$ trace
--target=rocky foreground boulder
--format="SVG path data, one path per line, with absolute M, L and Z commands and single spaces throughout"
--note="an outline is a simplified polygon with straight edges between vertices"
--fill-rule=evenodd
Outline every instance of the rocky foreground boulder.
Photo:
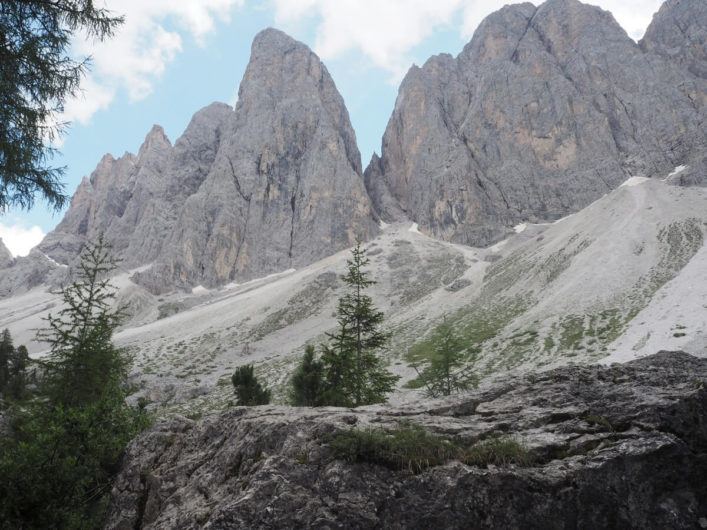
M 355 409 L 266 407 L 234 408 L 197 422 L 177 416 L 161 420 L 129 444 L 112 493 L 105 528 L 458 528 L 707 528 L 707 361 L 681 352 L 663 352 L 622 365 L 563 368 L 493 384 L 468 394 L 396 407 L 374 406 Z M 411 460 L 398 454 L 377 453 L 360 444 L 342 448 L 334 440 L 353 439 L 352 431 L 368 433 L 371 429 L 383 440 L 403 431 L 422 433 L 438 447 L 466 447 L 464 454 L 505 441 L 521 450 L 521 455 L 488 454 L 474 459 L 454 458 L 438 463 L 434 454 Z M 415 453 L 426 454 L 422 445 Z

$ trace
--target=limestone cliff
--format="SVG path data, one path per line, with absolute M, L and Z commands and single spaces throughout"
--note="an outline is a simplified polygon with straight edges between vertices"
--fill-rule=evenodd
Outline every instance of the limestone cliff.
M 695 76 L 707 79 L 707 3 L 697 0 L 666 0 L 654 17 L 639 45 L 643 50 L 653 52 L 675 62 Z
M 186 199 L 157 263 L 152 269 L 138 275 L 137 279 L 157 291 L 176 285 L 183 286 L 201 284 L 212 286 L 235 280 L 242 280 L 305 265 L 353 244 L 356 238 L 368 239 L 378 231 L 363 181 L 359 151 L 344 103 L 324 65 L 307 47 L 277 30 L 269 29 L 255 37 L 250 61 L 240 88 L 234 117 L 225 132 L 213 163 L 200 186 Z
M 486 18 L 458 57 L 443 54 L 429 59 L 422 67 L 412 66 L 401 85 L 396 105 L 383 138 L 381 160 L 374 160 L 367 185 L 374 196 L 386 187 L 409 217 L 430 235 L 465 244 L 485 245 L 502 238 L 515 223 L 552 220 L 584 207 L 632 175 L 666 177 L 675 167 L 701 161 L 706 146 L 707 82 L 689 71 L 698 62 L 704 22 L 698 21 L 688 33 L 670 36 L 686 58 L 683 64 L 649 50 L 657 29 L 648 32 L 643 49 L 631 40 L 608 12 L 573 0 L 549 0 L 537 8 L 529 3 L 507 6 Z M 685 0 L 671 3 L 689 7 L 704 19 L 704 1 Z M 384 218 L 393 216 L 382 201 L 374 199 Z M 699 184 L 704 173 L 691 179 Z

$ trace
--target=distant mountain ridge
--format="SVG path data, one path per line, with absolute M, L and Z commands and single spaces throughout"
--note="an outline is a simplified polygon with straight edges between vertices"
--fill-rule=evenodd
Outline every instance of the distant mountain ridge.
M 667 0 L 638 45 L 631 40 L 608 12 L 573 0 L 549 0 L 537 8 L 529 3 L 507 6 L 486 18 L 457 58 L 444 54 L 430 58 L 422 67 L 413 66 L 402 83 L 396 105 L 383 138 L 381 157 L 375 155 L 364 172 L 346 107 L 325 66 L 308 47 L 271 28 L 256 35 L 236 108 L 217 102 L 198 111 L 181 137 L 172 145 L 158 125 L 149 132 L 137 155 L 105 156 L 90 177 L 81 182 L 61 223 L 25 258 L 0 261 L 0 298 L 43 284 L 56 284 L 69 272 L 85 242 L 103 232 L 127 270 L 137 269 L 132 279 L 155 293 L 240 282 L 312 263 L 378 233 L 378 221 L 415 221 L 422 232 L 442 240 L 483 247 L 507 237 L 516 223 L 554 220 L 584 207 L 634 175 L 665 178 L 678 185 L 707 184 L 707 29 L 707 5 L 701 0 Z
M 356 239 L 369 240 L 379 229 L 363 181 L 360 155 L 346 108 L 325 66 L 307 47 L 277 30 L 268 29 L 255 36 L 250 62 L 242 82 L 236 108 L 217 102 L 197 112 L 182 136 L 172 146 L 160 126 L 152 127 L 137 155 L 127 153 L 118 159 L 106 154 L 92 174 L 81 182 L 61 223 L 39 244 L 33 255 L 19 261 L 21 271 L 33 270 L 49 282 L 66 273 L 46 264 L 72 265 L 85 242 L 103 233 L 126 269 L 152 265 L 132 278 L 154 292 L 204 285 L 211 287 L 305 265 L 352 245 Z M 6 283 L 0 277 L 0 295 L 32 286 L 8 273 Z

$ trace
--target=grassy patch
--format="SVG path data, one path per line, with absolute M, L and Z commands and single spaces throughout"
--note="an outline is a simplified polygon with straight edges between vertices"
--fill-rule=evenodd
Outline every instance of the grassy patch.
M 429 294 L 435 290 L 452 282 L 461 276 L 467 270 L 467 265 L 463 256 L 457 253 L 443 252 L 432 257 L 425 257 L 417 253 L 411 245 L 403 245 L 393 250 L 386 260 L 391 272 L 393 292 L 399 294 L 399 304 L 404 305 L 409 305 Z
M 168 303 L 165 303 L 158 306 L 158 314 L 157 319 L 163 319 L 178 313 L 184 309 L 183 304 L 179 303 L 172 302 Z
M 289 299 L 285 307 L 270 314 L 257 326 L 252 330 L 248 337 L 248 341 L 256 342 L 270 334 L 307 318 L 317 313 L 331 297 L 330 290 L 335 289 L 338 283 L 337 276 L 334 272 L 326 272 L 318 276 L 308 285 Z
M 418 377 L 416 377 L 412 379 L 403 384 L 402 387 L 408 389 L 418 389 L 424 387 L 424 382 Z
M 433 435 L 419 426 L 411 425 L 404 425 L 395 429 L 385 430 L 362 430 L 350 429 L 333 433 L 325 440 L 334 451 L 336 456 L 349 462 L 370 463 L 380 465 L 394 470 L 418 473 L 429 467 L 441 465 L 452 460 L 458 460 L 470 465 L 476 466 L 517 464 L 524 466 L 531 465 L 533 460 L 528 450 L 515 440 L 494 438 L 466 447 L 459 442 Z
M 447 320 L 453 324 L 455 331 L 464 343 L 468 344 L 468 351 L 472 356 L 481 352 L 486 342 L 494 338 L 516 317 L 524 312 L 532 303 L 523 297 L 514 297 L 506 299 L 498 299 L 495 304 L 489 307 L 481 304 L 470 306 L 459 311 Z M 432 336 L 410 347 L 406 359 L 411 362 L 420 362 L 429 361 L 431 353 L 434 349 L 432 342 Z M 524 342 L 530 337 L 534 337 L 538 334 L 532 330 L 518 334 L 519 342 Z

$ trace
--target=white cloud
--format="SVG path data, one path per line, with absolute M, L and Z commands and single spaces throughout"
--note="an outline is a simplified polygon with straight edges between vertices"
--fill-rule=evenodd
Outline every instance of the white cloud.
M 92 73 L 82 82 L 82 93 L 75 99 L 66 102 L 64 114 L 59 119 L 85 124 L 89 123 L 94 113 L 109 106 L 119 92 L 124 91 L 132 101 L 143 99 L 152 92 L 153 84 L 182 50 L 185 37 L 190 37 L 203 44 L 206 36 L 214 30 L 217 21 L 228 21 L 234 8 L 243 6 L 245 0 L 104 0 L 97 4 L 127 18 L 115 37 L 102 42 L 78 39 L 74 43 L 74 54 L 93 56 Z M 400 80 L 412 61 L 411 50 L 438 29 L 444 27 L 456 28 L 465 39 L 469 39 L 483 18 L 506 4 L 508 0 L 352 0 L 269 0 L 277 24 L 288 30 L 304 21 L 316 20 L 315 51 L 325 60 L 338 58 L 351 51 L 359 51 L 373 64 L 389 72 L 393 84 Z M 589 0 L 589 2 L 610 10 L 632 38 L 639 39 L 663 0 Z
M 76 97 L 68 100 L 65 105 L 64 112 L 64 118 L 84 125 L 90 123 L 91 118 L 95 112 L 107 108 L 113 100 L 116 91 L 115 87 L 98 84 L 90 74 L 81 83 L 80 92 Z M 61 137 L 57 140 L 61 142 Z
M 465 0 L 374 0 L 273 0 L 276 22 L 284 27 L 295 24 L 305 18 L 316 16 L 320 19 L 316 31 L 315 51 L 325 60 L 337 57 L 351 50 L 359 50 L 377 66 L 392 73 L 394 82 L 399 80 L 411 64 L 407 55 L 413 47 L 432 34 L 437 27 L 452 24 L 454 16 Z
M 276 24 L 290 30 L 304 20 L 317 20 L 315 51 L 325 60 L 339 57 L 352 50 L 359 51 L 374 64 L 392 74 L 392 82 L 398 82 L 411 63 L 409 54 L 414 47 L 432 34 L 435 29 L 445 26 L 455 27 L 465 39 L 470 39 L 482 19 L 513 0 L 372 0 L 270 0 L 274 7 Z M 597 5 L 612 12 L 617 20 L 632 38 L 639 39 L 663 0 L 588 0 L 590 4 Z M 538 5 L 543 2 L 533 0 L 534 5 Z
M 19 219 L 15 217 L 10 224 L 0 223 L 0 238 L 8 249 L 15 257 L 29 254 L 30 249 L 37 245 L 44 238 L 45 234 L 39 226 L 33 226 L 29 227 Z
M 96 111 L 107 108 L 119 91 L 125 91 L 132 101 L 143 99 L 152 92 L 153 84 L 182 50 L 184 37 L 190 35 L 202 46 L 206 35 L 213 31 L 217 20 L 229 21 L 232 8 L 243 5 L 244 0 L 104 0 L 99 7 L 105 7 L 117 15 L 125 15 L 125 22 L 118 30 L 115 36 L 102 42 L 97 42 L 91 39 L 75 39 L 72 52 L 80 56 L 91 55 L 93 59 L 90 76 L 83 81 L 81 94 L 76 98 L 67 102 L 61 120 L 87 124 Z

